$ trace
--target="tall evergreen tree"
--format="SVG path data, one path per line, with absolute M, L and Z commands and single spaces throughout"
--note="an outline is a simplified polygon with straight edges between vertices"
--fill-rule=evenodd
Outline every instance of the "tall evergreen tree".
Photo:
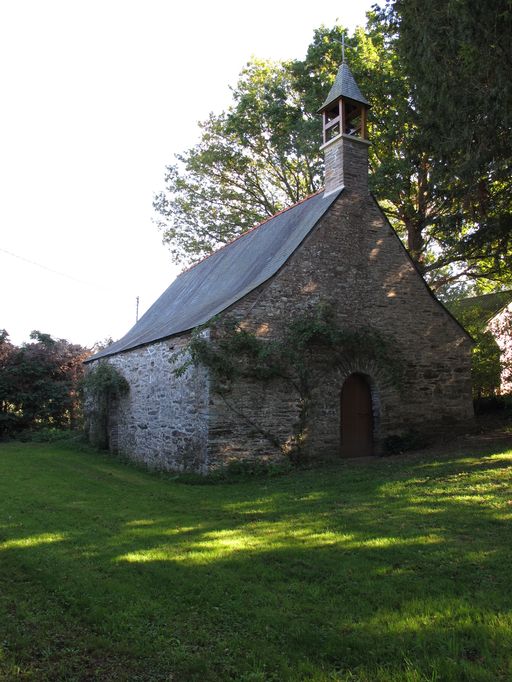
M 452 263 L 456 261 L 471 274 L 510 283 L 510 267 L 512 263 L 512 182 L 510 174 L 512 157 L 512 0 L 490 0 L 484 3 L 473 0 L 438 0 L 426 3 L 421 0 L 391 0 L 378 15 L 378 20 L 384 25 L 387 34 L 394 36 L 394 44 L 408 78 L 413 85 L 412 92 L 425 139 L 433 154 L 440 172 L 435 179 L 437 193 L 445 195 L 446 211 L 440 216 L 439 228 L 445 235 L 445 250 Z

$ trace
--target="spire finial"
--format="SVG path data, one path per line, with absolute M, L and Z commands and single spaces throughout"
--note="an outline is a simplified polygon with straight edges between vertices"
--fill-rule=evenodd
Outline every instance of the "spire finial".
M 343 32 L 342 35 L 342 63 L 346 62 L 345 61 L 345 32 Z

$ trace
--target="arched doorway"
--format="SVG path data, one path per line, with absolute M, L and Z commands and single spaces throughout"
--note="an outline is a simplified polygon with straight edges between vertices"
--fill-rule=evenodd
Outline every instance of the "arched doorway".
M 355 373 L 348 376 L 343 385 L 341 393 L 341 453 L 343 457 L 353 457 L 374 455 L 373 430 L 373 416 L 371 390 L 366 377 L 361 374 Z

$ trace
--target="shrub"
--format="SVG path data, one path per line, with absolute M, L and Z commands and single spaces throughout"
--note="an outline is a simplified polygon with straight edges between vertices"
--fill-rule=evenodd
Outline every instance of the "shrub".
M 50 443 L 70 439 L 70 431 L 56 428 L 43 427 L 39 429 L 25 429 L 18 434 L 17 439 L 22 442 Z
M 473 402 L 476 415 L 498 413 L 496 412 L 504 413 L 502 412 L 512 413 L 512 396 L 507 395 L 505 396 L 490 396 L 475 398 Z
M 427 447 L 430 443 L 426 436 L 414 430 L 409 430 L 401 434 L 393 434 L 385 438 L 383 442 L 382 452 L 383 456 L 399 454 L 408 451 L 425 447 Z

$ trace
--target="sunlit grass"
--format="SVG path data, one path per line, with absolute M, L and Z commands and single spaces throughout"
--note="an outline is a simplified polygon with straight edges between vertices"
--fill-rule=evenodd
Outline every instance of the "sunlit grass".
M 52 543 L 61 541 L 65 539 L 65 536 L 61 533 L 44 533 L 39 535 L 24 537 L 0 542 L 0 551 L 7 549 L 20 548 L 29 548 L 44 544 Z
M 137 680 L 177 682 L 217 680 L 347 682 L 512 680 L 512 529 L 512 453 L 498 449 L 485 455 L 467 453 L 430 459 L 389 459 L 363 465 L 347 464 L 316 471 L 299 471 L 283 477 L 209 486 L 188 485 L 122 465 L 106 456 L 75 452 L 65 447 L 9 444 L 0 446 L 0 680 Z

